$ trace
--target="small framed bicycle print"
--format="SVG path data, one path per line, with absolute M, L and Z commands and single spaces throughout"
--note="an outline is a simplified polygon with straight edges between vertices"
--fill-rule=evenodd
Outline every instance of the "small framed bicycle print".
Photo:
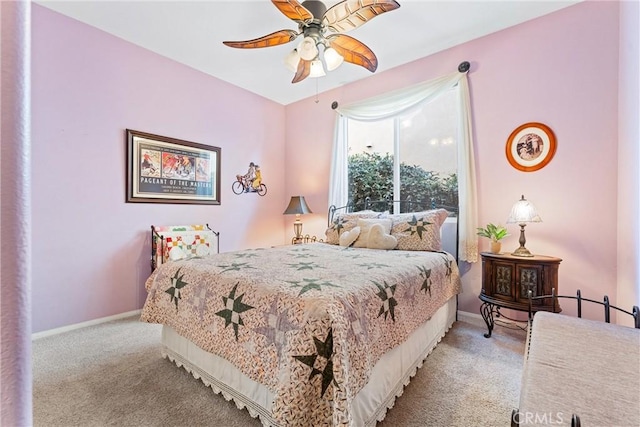
M 159 203 L 215 204 L 220 205 L 220 148 L 192 142 L 127 129 L 127 181 L 126 202 Z
M 515 168 L 521 171 L 530 172 L 538 170 L 542 168 L 548 164 L 554 156 L 556 149 L 556 139 L 552 130 L 547 126 L 541 123 L 533 122 L 522 124 L 510 134 L 506 144 L 506 156 L 510 164 Z

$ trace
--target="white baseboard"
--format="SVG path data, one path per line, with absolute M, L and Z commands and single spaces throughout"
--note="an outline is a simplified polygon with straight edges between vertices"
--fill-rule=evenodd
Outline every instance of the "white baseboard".
M 478 320 L 484 321 L 481 315 L 480 314 L 463 311 L 458 310 L 458 318 L 461 320 L 469 322 L 474 323 Z
M 49 330 L 38 332 L 32 334 L 32 341 L 42 338 L 51 336 L 70 331 L 95 325 L 125 318 L 141 314 L 142 310 L 139 309 L 128 312 L 118 314 L 101 318 L 66 326 Z

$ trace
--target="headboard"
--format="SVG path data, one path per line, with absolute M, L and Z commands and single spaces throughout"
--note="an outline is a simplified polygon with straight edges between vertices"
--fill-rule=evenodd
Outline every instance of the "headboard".
M 450 206 L 437 203 L 436 199 L 432 198 L 428 201 L 414 201 L 409 198 L 402 200 L 392 200 L 387 198 L 380 200 L 373 200 L 369 197 L 364 198 L 364 210 L 371 210 L 381 212 L 387 211 L 394 212 L 394 206 L 398 206 L 401 212 L 408 212 L 406 213 L 438 209 L 445 209 L 451 213 L 457 214 L 459 210 L 457 206 Z M 337 212 L 352 213 L 355 209 L 357 205 L 350 201 L 347 205 L 340 207 L 334 205 L 330 205 L 327 218 L 328 226 L 332 224 L 334 216 Z
M 207 223 L 203 225 L 151 226 L 151 266 L 152 272 L 159 265 L 169 261 L 208 255 L 214 253 L 219 253 L 219 237 L 220 233 L 212 230 Z

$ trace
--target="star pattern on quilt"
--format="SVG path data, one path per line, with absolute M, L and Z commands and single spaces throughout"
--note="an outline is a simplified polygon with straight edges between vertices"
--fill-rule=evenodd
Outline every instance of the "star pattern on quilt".
M 406 258 L 410 258 L 423 257 L 423 256 L 414 252 L 420 252 L 418 251 L 407 251 L 403 254 L 402 255 Z
M 359 266 L 365 267 L 368 269 L 375 269 L 380 268 L 389 267 L 389 265 L 379 263 L 375 263 L 369 263 L 359 264 Z
M 402 297 L 402 298 L 413 306 L 416 302 L 416 300 L 417 286 L 407 286 Z
M 295 288 L 300 287 L 301 289 L 298 296 L 300 296 L 307 292 L 311 290 L 315 290 L 322 291 L 322 286 L 341 287 L 326 281 L 322 282 L 318 282 L 322 279 L 313 279 L 305 278 L 301 281 L 286 281 L 291 284 L 291 287 Z
M 398 303 L 394 296 L 396 289 L 396 285 L 389 285 L 383 280 L 384 286 L 374 281 L 372 281 L 380 291 L 376 294 L 383 302 L 378 315 L 379 318 L 383 313 L 384 315 L 385 322 L 389 313 L 394 323 L 395 321 L 395 308 L 398 304 Z
M 238 253 L 234 254 L 235 257 L 239 259 L 247 259 L 259 257 L 257 256 L 259 255 L 253 252 L 240 252 L 242 253 Z
M 365 255 L 358 253 L 354 253 L 352 252 L 345 255 L 344 255 L 346 258 L 355 259 L 363 258 L 364 256 Z M 345 248 L 345 251 L 349 249 L 351 248 Z
M 452 273 L 452 265 L 453 261 L 451 259 L 450 260 L 446 254 L 442 254 L 444 255 L 444 261 L 446 269 L 445 274 L 445 276 L 451 279 Z
M 238 332 L 239 326 L 244 324 L 240 314 L 246 311 L 255 308 L 242 302 L 244 295 L 244 293 L 236 297 L 236 293 L 238 284 L 235 284 L 228 297 L 222 296 L 225 308 L 222 310 L 215 313 L 217 315 L 225 319 L 225 329 L 229 324 L 233 325 L 236 341 L 238 341 Z
M 314 262 L 297 262 L 299 263 L 291 264 L 285 264 L 299 271 L 304 270 L 312 270 L 315 268 L 325 268 L 318 265 Z
M 364 341 L 368 336 L 368 318 L 362 313 L 361 308 L 357 303 L 355 306 L 346 299 L 340 298 L 343 306 L 345 315 L 349 322 L 349 327 L 347 331 L 348 337 L 352 337 L 357 341 Z
M 316 349 L 316 354 L 306 355 L 295 355 L 292 357 L 311 368 L 311 372 L 309 376 L 309 381 L 316 375 L 321 375 L 322 381 L 322 386 L 321 397 L 323 396 L 326 390 L 333 380 L 334 379 L 332 355 L 333 353 L 333 344 L 332 329 L 329 329 L 328 334 L 324 342 L 314 336 L 313 338 Z
M 264 318 L 265 326 L 261 326 L 253 329 L 255 332 L 265 337 L 267 341 L 268 345 L 274 345 L 279 359 L 280 358 L 285 342 L 285 336 L 287 332 L 299 329 L 290 320 L 286 312 L 278 312 L 278 300 L 274 299 L 267 310 L 264 311 Z
M 207 300 L 214 296 L 214 292 L 210 291 L 206 286 L 197 286 L 194 291 L 193 294 L 189 300 L 189 304 L 194 307 L 199 316 L 201 320 L 204 320 L 204 316 L 207 310 Z
M 423 278 L 423 282 L 421 287 L 420 290 L 425 290 L 425 293 L 429 292 L 428 293 L 430 297 L 431 295 L 431 287 L 432 283 L 431 278 L 431 269 L 426 268 L 426 267 L 419 266 L 417 267 L 420 272 L 420 276 Z
M 403 231 L 406 232 L 410 232 L 412 235 L 417 233 L 419 238 L 422 239 L 422 233 L 427 230 L 426 226 L 432 224 L 432 223 L 424 220 L 424 218 L 417 219 L 414 214 L 411 221 L 408 221 L 409 227 Z
M 230 271 L 239 271 L 243 269 L 254 269 L 255 267 L 249 265 L 249 263 L 238 263 L 234 262 L 228 265 L 221 265 L 217 266 L 224 269 L 219 273 L 224 273 Z
M 298 259 L 303 259 L 314 258 L 314 255 L 310 253 L 302 252 L 293 252 L 292 257 Z
M 188 284 L 182 280 L 184 276 L 179 274 L 181 269 L 180 267 L 175 273 L 171 279 L 170 277 L 171 286 L 164 291 L 169 294 L 171 299 L 171 302 L 175 302 L 176 308 L 176 312 L 178 309 L 178 300 L 182 299 L 181 293 L 181 289 Z
M 308 252 L 312 251 L 308 248 L 303 246 L 303 245 L 299 245 L 289 250 L 289 252 L 298 253 Z

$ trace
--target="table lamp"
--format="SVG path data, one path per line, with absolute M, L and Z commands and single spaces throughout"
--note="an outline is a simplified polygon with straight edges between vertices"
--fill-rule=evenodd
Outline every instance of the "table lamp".
M 513 206 L 510 214 L 507 223 L 517 223 L 520 227 L 520 237 L 519 239 L 520 247 L 515 250 L 511 255 L 525 257 L 532 257 L 533 255 L 529 250 L 525 248 L 526 239 L 525 238 L 525 227 L 527 223 L 532 222 L 542 222 L 542 221 L 535 208 L 529 201 L 524 198 L 523 194 L 520 200 L 516 202 Z
M 295 235 L 292 240 L 293 244 L 301 243 L 303 239 L 302 230 L 302 223 L 300 219 L 300 214 L 308 214 L 312 213 L 305 200 L 304 196 L 292 196 L 289 204 L 283 214 L 287 215 L 290 214 L 295 214 L 296 218 L 294 224 L 293 223 Z

